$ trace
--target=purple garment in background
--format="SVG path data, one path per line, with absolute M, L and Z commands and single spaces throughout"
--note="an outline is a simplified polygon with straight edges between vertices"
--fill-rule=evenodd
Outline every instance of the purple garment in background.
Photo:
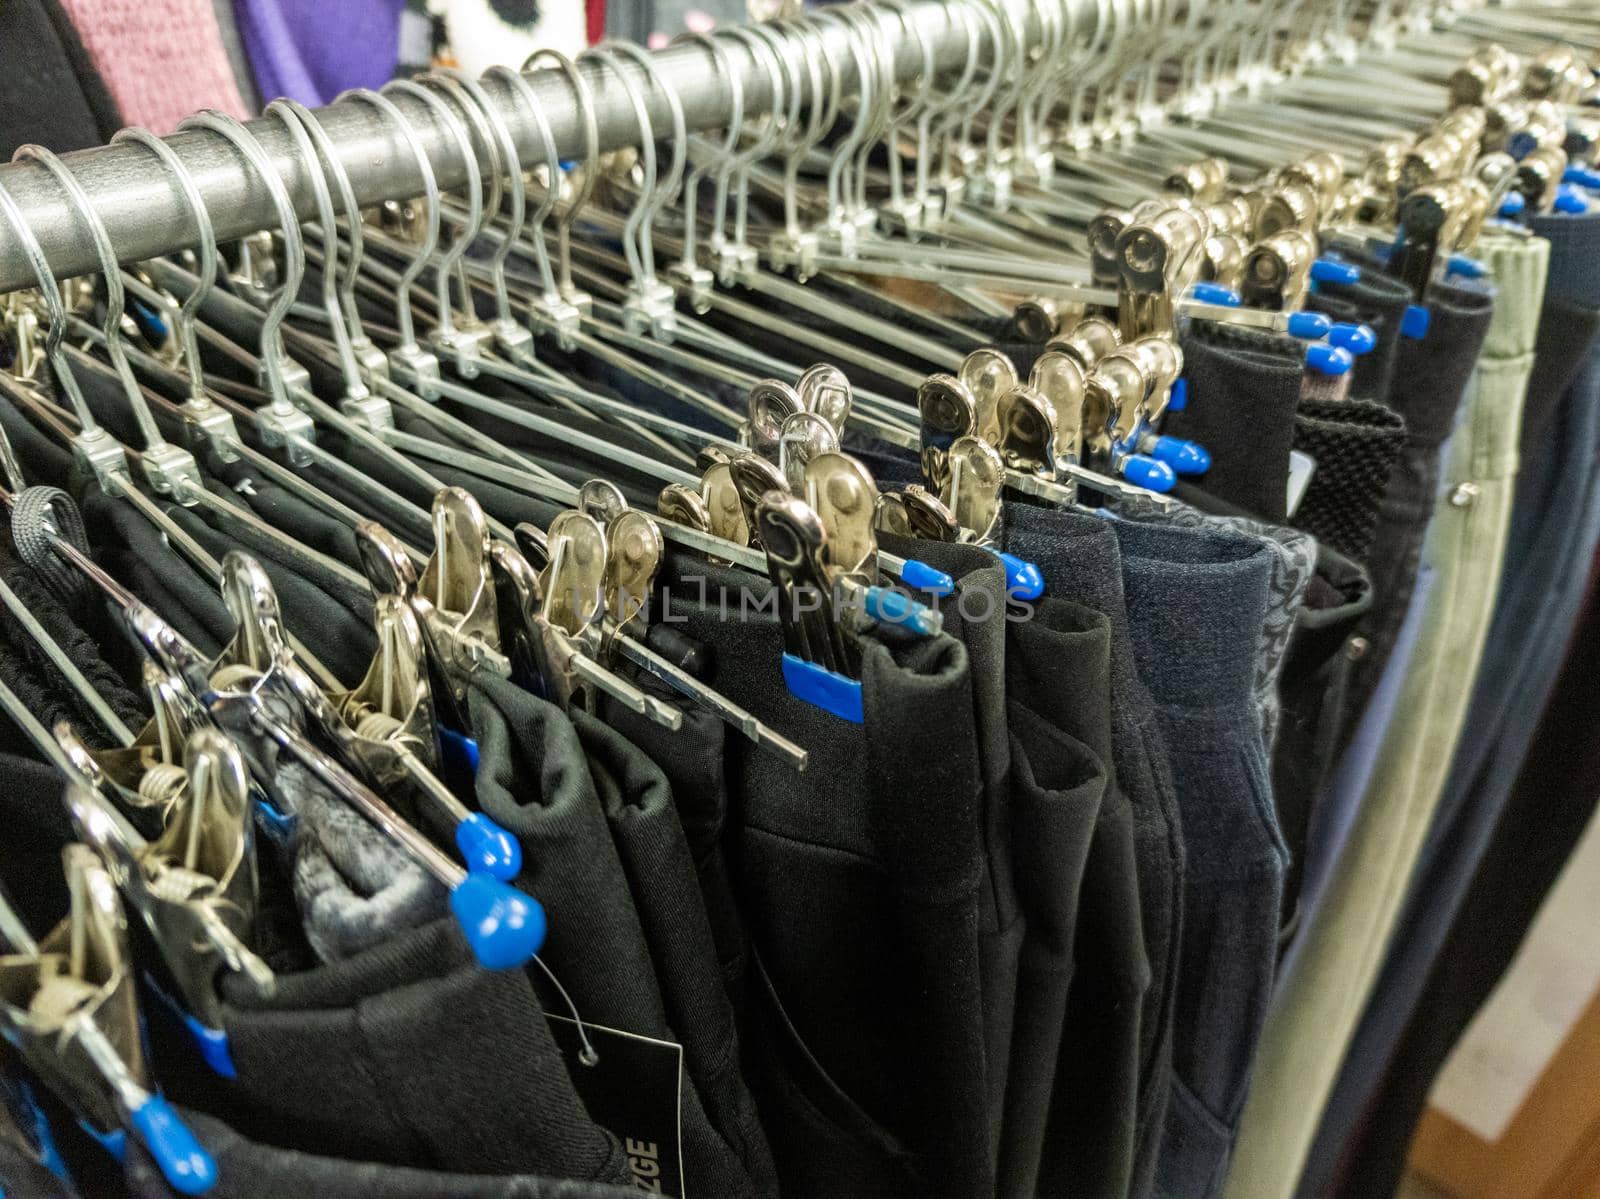
M 263 100 L 285 95 L 313 108 L 329 103 L 344 89 L 358 87 L 378 88 L 394 77 L 398 61 L 401 16 L 406 0 L 234 0 L 237 25 Z

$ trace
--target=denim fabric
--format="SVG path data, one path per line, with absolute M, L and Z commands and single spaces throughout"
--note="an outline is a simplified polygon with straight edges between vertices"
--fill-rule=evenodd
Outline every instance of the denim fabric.
M 1185 922 L 1174 1038 L 1174 1083 L 1156 1181 L 1158 1195 L 1209 1196 L 1220 1188 L 1273 978 L 1286 851 L 1277 830 L 1255 682 L 1276 554 L 1268 538 L 1227 531 L 1116 521 L 1129 619 L 1140 674 L 1150 689 L 1170 759 L 1182 817 L 1186 862 L 1184 901 Z
M 1439 285 L 1429 294 L 1430 327 L 1421 340 L 1402 339 L 1397 352 L 1397 364 L 1387 405 L 1405 419 L 1407 437 L 1381 502 L 1372 547 L 1365 560 L 1375 600 L 1360 629 L 1368 648 L 1352 669 L 1346 701 L 1346 723 L 1353 722 L 1364 707 L 1388 659 L 1420 564 L 1422 547 L 1434 508 L 1442 465 L 1441 448 L 1453 425 L 1488 330 L 1495 302 L 1491 293 Z
M 1263 741 L 1269 751 L 1276 737 L 1281 709 L 1278 687 L 1296 624 L 1316 567 L 1318 545 L 1312 536 L 1299 530 L 1242 517 L 1208 514 L 1187 505 L 1162 506 L 1132 497 L 1119 504 L 1118 513 L 1128 518 L 1173 526 L 1231 531 L 1264 539 L 1272 557 L 1269 578 L 1267 612 L 1256 657 L 1253 686 L 1255 705 L 1262 727 Z
M 1236 1169 L 1228 1184 L 1232 1196 L 1280 1195 L 1293 1188 L 1315 1133 L 1315 1126 L 1382 960 L 1467 713 L 1468 681 L 1476 675 L 1488 632 L 1508 531 L 1522 405 L 1532 359 L 1549 249 L 1543 240 L 1486 234 L 1479 246 L 1490 262 L 1501 295 L 1458 432 L 1453 436 L 1425 552 L 1438 572 L 1414 660 L 1345 850 L 1336 864 L 1321 906 L 1301 932 L 1302 947 L 1274 1002 L 1240 1136 Z
M 1301 1184 L 1302 1194 L 1328 1194 L 1336 1171 L 1344 1173 L 1363 1158 L 1361 1115 L 1384 1085 L 1391 1057 L 1410 1019 L 1516 778 L 1559 669 L 1560 656 L 1582 601 L 1585 570 L 1600 537 L 1600 353 L 1590 349 L 1600 328 L 1597 288 L 1587 274 L 1582 279 L 1589 306 L 1570 307 L 1554 296 L 1547 297 L 1526 411 L 1541 413 L 1535 430 L 1524 420 L 1519 481 L 1500 594 L 1464 732 L 1411 886 L 1407 909 L 1340 1076 Z M 1600 260 L 1600 216 L 1542 218 L 1535 228 L 1552 243 L 1552 280 L 1557 264 Z M 1571 377 L 1555 396 L 1544 389 Z M 1572 379 L 1571 360 L 1587 360 Z
M 1039 566 L 1049 595 L 1073 600 L 1103 613 L 1111 622 L 1112 745 L 1115 775 L 1133 810 L 1139 904 L 1151 981 L 1140 1018 L 1140 1070 L 1133 1169 L 1133 1194 L 1147 1194 L 1151 1190 L 1171 1085 L 1173 1024 L 1182 940 L 1185 851 L 1172 773 L 1150 694 L 1138 672 L 1128 620 L 1117 537 L 1106 521 L 1094 516 L 1011 503 L 1006 510 L 1006 549 Z M 1080 1182 L 1068 1172 L 1068 1146 L 1058 1138 L 1048 1139 L 1041 1179 L 1051 1194 L 1078 1195 Z M 1078 1096 L 1078 1103 L 1097 1110 L 1101 1099 L 1091 1090 Z M 1115 1171 L 1114 1157 L 1103 1168 Z

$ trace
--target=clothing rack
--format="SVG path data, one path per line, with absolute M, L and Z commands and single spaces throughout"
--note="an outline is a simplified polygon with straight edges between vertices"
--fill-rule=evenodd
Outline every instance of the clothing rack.
M 178 182 L 156 156 L 139 145 L 115 145 L 70 154 L 65 157 L 106 227 L 120 262 L 134 262 L 186 249 L 195 243 L 194 224 Z M 421 195 L 425 190 L 413 156 L 390 120 L 367 104 L 346 102 L 323 107 L 318 113 L 362 206 Z M 276 226 L 277 216 L 269 191 L 243 157 L 225 140 L 203 131 L 178 131 L 167 140 L 195 178 L 220 241 Z M 100 270 L 90 232 L 45 167 L 24 162 L 0 165 L 0 183 L 14 198 L 59 279 Z M 930 54 L 937 72 L 962 68 L 974 37 L 980 57 L 990 53 L 988 22 L 960 23 L 941 0 L 912 0 L 895 9 L 884 23 L 893 38 L 897 81 L 916 79 Z M 664 85 L 677 93 L 689 131 L 723 127 L 730 117 L 733 90 L 703 46 L 690 42 L 655 51 L 651 58 Z M 601 151 L 639 144 L 639 126 L 627 92 L 615 75 L 594 61 L 578 64 L 592 90 Z M 551 67 L 528 75 L 563 159 L 582 157 L 586 130 L 579 104 L 563 71 Z M 302 219 L 315 219 L 314 192 L 291 136 L 281 122 L 267 116 L 248 124 L 283 181 Z M 420 137 L 442 189 L 464 184 L 467 170 L 459 150 L 422 102 L 398 92 L 391 97 Z M 809 26 L 846 97 L 859 88 L 847 24 L 820 14 L 783 27 Z M 514 135 L 523 162 L 543 162 L 544 149 L 535 121 L 512 89 L 490 77 L 481 84 Z M 741 42 L 722 40 L 743 84 L 743 110 L 748 118 L 771 110 L 769 73 Z M 0 292 L 35 286 L 35 275 L 16 237 L 0 226 Z M 1069 26 L 1080 45 L 1092 39 L 1106 6 L 1089 0 L 1052 0 L 1070 5 Z M 627 65 L 642 89 L 658 137 L 672 127 L 667 98 L 639 66 Z M 1043 31 L 1030 0 L 996 0 L 1026 32 L 1027 47 L 1036 47 Z M 1166 4 L 1137 6 L 1144 21 L 1170 19 Z M 800 71 L 800 94 L 809 102 L 815 79 Z M 480 142 L 480 162 L 490 160 Z

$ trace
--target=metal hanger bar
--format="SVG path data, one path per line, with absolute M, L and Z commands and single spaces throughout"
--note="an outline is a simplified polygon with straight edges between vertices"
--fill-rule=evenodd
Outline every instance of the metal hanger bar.
M 180 185 L 164 164 L 141 146 L 124 143 L 64 156 L 108 231 L 120 262 L 130 263 L 182 250 L 193 242 L 193 220 Z M 361 205 L 419 196 L 426 191 L 414 158 L 391 121 L 368 104 L 336 102 L 316 112 Z M 191 129 L 165 139 L 193 176 L 221 242 L 276 225 L 278 219 L 267 187 L 225 139 Z M 0 183 L 13 197 L 58 278 L 76 277 L 100 268 L 84 223 L 61 200 L 61 187 L 43 166 L 24 161 L 0 166 Z M 914 81 L 923 70 L 925 42 L 939 71 L 958 70 L 966 61 L 969 33 L 939 0 L 913 0 L 894 18 L 895 74 L 900 81 Z M 732 114 L 732 86 L 720 73 L 707 70 L 705 49 L 688 42 L 656 51 L 651 58 L 666 88 L 677 93 L 689 131 L 723 128 Z M 601 150 L 636 145 L 640 126 L 627 91 L 616 73 L 588 61 L 579 64 L 593 92 Z M 316 217 L 316 199 L 303 157 L 285 123 L 269 116 L 249 124 L 303 220 Z M 563 157 L 582 157 L 585 139 L 579 106 L 561 70 L 543 69 L 527 76 Z M 398 92 L 391 97 L 417 131 L 441 188 L 449 191 L 464 183 L 467 169 L 460 147 L 424 103 Z M 539 161 L 544 143 L 529 109 L 510 85 L 489 75 L 480 82 L 489 101 L 511 132 L 522 161 Z M 859 91 L 851 30 L 844 21 L 804 18 L 845 96 Z M 730 38 L 726 46 L 733 69 L 739 72 L 746 118 L 769 111 L 772 102 L 770 73 L 743 43 Z M 0 293 L 34 285 L 35 275 L 20 244 L 8 235 L 0 235 Z M 667 128 L 671 118 L 667 97 L 632 66 L 627 69 L 641 79 L 653 128 Z M 1093 39 L 1101 6 L 1086 0 L 1070 0 L 1076 10 L 1070 25 L 1084 41 Z M 1029 49 L 1043 40 L 1033 4 L 1003 0 L 1024 21 Z M 978 29 L 979 54 L 990 56 L 988 31 Z M 810 79 L 791 81 L 809 104 Z M 472 132 L 481 164 L 493 157 Z

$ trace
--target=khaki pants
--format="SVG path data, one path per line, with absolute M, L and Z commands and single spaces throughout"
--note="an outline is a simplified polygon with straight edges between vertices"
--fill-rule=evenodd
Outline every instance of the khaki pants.
M 1258 1055 L 1226 1194 L 1229 1199 L 1282 1199 L 1293 1194 L 1321 1113 L 1380 966 L 1461 732 L 1497 594 L 1516 472 L 1521 409 L 1531 365 L 1550 247 L 1541 239 L 1487 233 L 1480 244 L 1499 291 L 1476 377 L 1450 445 L 1442 491 L 1424 553 L 1436 573 L 1411 666 L 1352 834 L 1313 921 L 1300 932 L 1304 942 L 1292 974 L 1281 980 Z

